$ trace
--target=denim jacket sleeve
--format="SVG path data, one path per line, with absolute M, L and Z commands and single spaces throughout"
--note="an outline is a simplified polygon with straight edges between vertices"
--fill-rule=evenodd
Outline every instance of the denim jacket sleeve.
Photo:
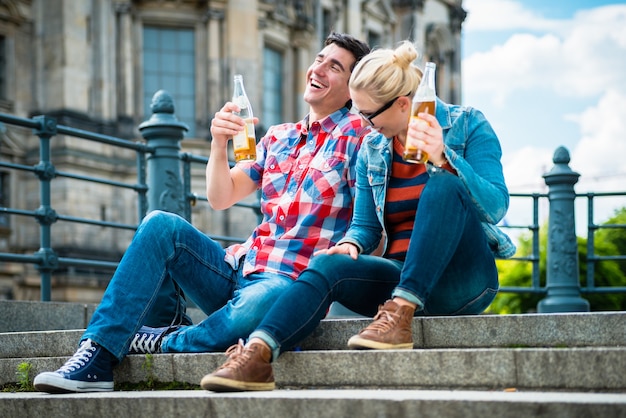
M 382 236 L 384 221 L 384 213 L 386 190 L 389 173 L 390 156 L 389 141 L 382 135 L 374 131 L 365 137 L 357 158 L 356 175 L 356 187 L 352 221 L 348 231 L 343 239 L 339 243 L 349 242 L 358 247 L 361 253 L 368 254 L 377 248 Z
M 476 206 L 483 221 L 494 224 L 498 223 L 506 214 L 509 204 L 509 194 L 504 179 L 501 161 L 502 152 L 497 136 L 489 123 L 481 112 L 473 108 L 447 105 L 439 100 L 437 117 L 443 129 L 444 135 L 445 154 L 448 160 L 469 192 Z

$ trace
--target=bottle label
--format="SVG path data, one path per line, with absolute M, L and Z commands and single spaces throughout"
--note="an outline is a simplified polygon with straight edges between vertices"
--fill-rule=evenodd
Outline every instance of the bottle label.
M 233 138 L 233 143 L 234 151 L 244 150 L 248 150 L 248 125 L 247 123 L 243 130 L 237 133 Z
M 253 119 L 245 119 L 246 124 L 243 130 L 233 137 L 233 148 L 235 152 L 241 151 L 250 153 L 256 150 L 256 144 L 255 129 Z

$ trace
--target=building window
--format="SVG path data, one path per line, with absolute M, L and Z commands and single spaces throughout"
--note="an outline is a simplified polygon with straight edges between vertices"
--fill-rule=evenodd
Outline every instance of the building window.
M 7 67 L 6 38 L 0 34 L 0 99 L 7 99 Z
M 265 46 L 263 56 L 263 119 L 263 131 L 270 126 L 281 123 L 283 118 L 283 100 L 282 79 L 283 57 L 281 52 Z
M 155 93 L 159 90 L 166 90 L 171 94 L 174 101 L 176 118 L 187 124 L 189 129 L 186 136 L 195 137 L 195 52 L 194 31 L 190 29 L 172 28 L 145 26 L 143 30 L 143 69 L 144 117 L 146 121 L 151 115 L 150 104 Z
M 322 30 L 321 39 L 322 45 L 327 36 L 334 30 L 334 24 L 332 12 L 328 9 L 324 8 L 322 12 Z
M 371 49 L 373 49 L 381 46 L 381 38 L 380 34 L 372 31 L 368 31 L 367 38 L 368 45 L 369 45 Z

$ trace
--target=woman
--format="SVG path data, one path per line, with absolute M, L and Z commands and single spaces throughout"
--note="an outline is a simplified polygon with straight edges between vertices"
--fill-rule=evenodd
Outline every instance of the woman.
M 210 390 L 269 390 L 274 388 L 274 380 L 270 362 L 310 334 L 325 315 L 331 303 L 337 301 L 357 313 L 374 317 L 374 321 L 348 342 L 350 348 L 391 349 L 409 349 L 413 347 L 411 324 L 414 315 L 446 315 L 479 314 L 485 310 L 497 293 L 498 283 L 495 256 L 510 257 L 515 253 L 515 246 L 495 225 L 507 213 L 509 198 L 500 161 L 501 149 L 496 135 L 484 115 L 475 109 L 446 104 L 437 98 L 435 116 L 420 114 L 420 120 L 409 123 L 412 100 L 421 79 L 422 72 L 413 63 L 418 54 L 411 42 L 405 41 L 395 49 L 378 49 L 366 56 L 354 69 L 349 84 L 351 97 L 363 120 L 376 130 L 365 138 L 358 157 L 355 203 L 352 223 L 344 238 L 334 247 L 317 253 L 309 266 L 276 302 L 244 346 L 242 342 L 228 350 L 229 360 L 215 372 L 202 378 L 201 387 Z M 410 141 L 431 156 L 428 164 L 410 164 L 402 159 L 405 144 Z M 370 255 L 379 245 L 381 238 L 385 239 L 382 257 Z

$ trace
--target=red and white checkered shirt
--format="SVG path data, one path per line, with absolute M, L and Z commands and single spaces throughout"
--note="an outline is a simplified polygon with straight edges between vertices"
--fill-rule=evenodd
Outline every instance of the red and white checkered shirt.
M 344 107 L 320 121 L 314 122 L 308 131 L 308 117 L 297 123 L 287 123 L 271 127 L 257 145 L 257 161 L 247 163 L 238 163 L 239 167 L 259 185 L 261 192 L 260 202 L 263 220 L 245 243 L 232 245 L 226 249 L 226 261 L 237 270 L 240 258 L 245 255 L 243 270 L 244 275 L 259 272 L 272 272 L 286 275 L 294 279 L 305 269 L 315 251 L 333 246 L 345 234 L 351 219 L 356 174 L 355 168 L 362 137 L 369 132 L 369 128 L 361 127 L 361 118 Z

